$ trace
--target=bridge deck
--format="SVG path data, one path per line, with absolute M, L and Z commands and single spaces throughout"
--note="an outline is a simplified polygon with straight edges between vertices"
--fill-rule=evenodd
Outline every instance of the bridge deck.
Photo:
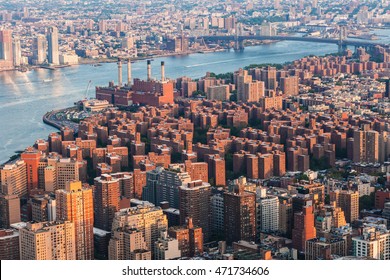
M 318 38 L 308 37 L 303 37 L 281 36 L 225 36 L 201 36 L 200 38 L 210 41 L 232 41 L 239 40 L 237 41 L 250 40 L 270 40 L 281 41 L 279 40 L 294 41 L 312 42 L 321 43 L 338 44 L 341 42 L 337 39 Z M 361 47 L 369 47 L 380 46 L 385 47 L 390 45 L 387 44 L 372 42 L 360 41 L 348 40 L 343 40 L 341 44 L 345 45 Z

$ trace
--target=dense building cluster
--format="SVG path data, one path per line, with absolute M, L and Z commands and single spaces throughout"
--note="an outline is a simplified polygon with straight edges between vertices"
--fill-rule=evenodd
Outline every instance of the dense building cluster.
M 0 251 L 2 259 L 168 259 L 189 258 L 222 259 L 330 259 L 358 257 L 390 260 L 390 194 L 389 185 L 390 129 L 388 119 L 378 108 L 389 99 L 389 78 L 388 49 L 376 48 L 383 55 L 380 63 L 359 60 L 359 77 L 353 72 L 356 55 L 370 57 L 362 48 L 352 55 L 347 52 L 345 56 L 307 57 L 281 67 L 253 67 L 218 77 L 208 74 L 197 81 L 184 77 L 173 80 L 164 78 L 164 64 L 161 80 L 131 80 L 131 66 L 129 62 L 127 84 L 122 85 L 122 64 L 118 65 L 118 85 L 96 88 L 96 97 L 121 108 L 89 104 L 93 113 L 79 123 L 77 132 L 67 126 L 30 146 L 16 159 L 1 166 L 0 225 Z M 12 251 L 7 248 L 17 247 L 20 251 Z
M 95 63 L 103 61 L 112 61 L 122 57 L 129 58 L 141 58 L 155 56 L 215 51 L 235 46 L 235 42 L 231 41 L 217 42 L 204 40 L 202 36 L 272 36 L 298 31 L 305 31 L 309 37 L 336 38 L 340 35 L 354 39 L 374 39 L 379 37 L 369 33 L 368 27 L 381 27 L 390 23 L 387 1 L 328 1 L 289 0 L 265 1 L 254 0 L 236 1 L 221 1 L 213 2 L 202 0 L 195 3 L 189 0 L 183 1 L 160 0 L 151 2 L 145 1 L 129 4 L 125 1 L 75 1 L 67 0 L 55 3 L 50 1 L 18 1 L 9 2 L 3 0 L 0 4 L 0 70 L 18 69 L 25 71 L 32 66 L 54 67 L 86 63 Z M 261 44 L 260 41 L 252 39 L 245 42 L 246 45 Z M 339 25 L 348 25 L 348 31 L 345 35 Z

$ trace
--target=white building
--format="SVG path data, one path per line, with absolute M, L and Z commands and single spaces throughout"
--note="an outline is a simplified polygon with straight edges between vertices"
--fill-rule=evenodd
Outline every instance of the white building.
M 279 230 L 279 201 L 278 197 L 274 196 L 267 195 L 265 188 L 258 188 L 256 192 L 257 199 L 256 200 L 256 217 L 257 233 L 262 232 L 270 232 Z
M 382 224 L 380 225 L 369 224 L 365 224 L 362 235 L 352 238 L 353 244 L 353 252 L 354 256 L 361 257 L 368 257 L 383 260 L 390 260 L 390 231 L 386 229 L 386 226 Z
M 20 66 L 22 64 L 21 53 L 21 49 L 20 38 L 15 37 L 13 41 L 13 58 L 14 66 Z
M 111 105 L 107 100 L 103 100 L 91 99 L 83 102 L 83 110 L 87 112 L 98 112 L 104 110 L 108 108 L 113 107 L 112 103 Z
M 59 55 L 59 63 L 63 65 L 75 65 L 79 64 L 79 57 L 75 54 L 68 53 L 64 53 Z
M 171 238 L 168 235 L 167 231 L 161 231 L 160 233 L 160 237 L 155 243 L 155 248 L 154 252 L 155 252 L 154 256 L 156 260 L 167 260 L 176 259 L 181 257 L 181 250 L 179 250 L 179 244 L 177 239 Z

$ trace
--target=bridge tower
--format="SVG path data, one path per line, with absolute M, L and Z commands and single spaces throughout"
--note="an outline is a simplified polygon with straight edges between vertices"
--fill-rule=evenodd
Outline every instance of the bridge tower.
M 237 23 L 235 27 L 234 43 L 234 50 L 239 50 L 238 32 L 239 28 L 239 23 Z
M 244 42 L 244 40 L 239 40 L 239 50 L 242 51 L 245 49 Z
M 236 51 L 243 50 L 244 48 L 244 41 L 239 39 L 239 36 L 242 36 L 242 27 L 241 23 L 237 23 L 236 26 L 235 30 L 234 43 L 234 48 Z
M 340 31 L 339 34 L 338 50 L 340 54 L 341 53 L 346 50 L 347 47 L 345 43 L 343 42 L 346 40 L 347 36 L 347 26 L 345 25 L 340 25 L 339 28 Z
M 240 50 L 240 43 L 238 39 L 238 37 L 239 36 L 235 35 L 235 37 L 234 41 L 235 39 L 234 44 L 234 50 Z

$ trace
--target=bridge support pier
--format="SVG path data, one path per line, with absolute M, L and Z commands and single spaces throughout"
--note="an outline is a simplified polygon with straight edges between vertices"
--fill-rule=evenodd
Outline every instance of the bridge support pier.
M 236 40 L 235 43 L 234 47 L 235 51 L 243 51 L 245 47 L 244 46 L 244 40 Z
M 244 48 L 244 41 L 243 40 L 239 42 L 239 48 L 240 50 L 244 50 L 245 46 Z
M 239 42 L 237 39 L 234 43 L 234 49 L 235 51 L 239 50 Z
M 338 53 L 340 54 L 344 53 L 347 49 L 347 45 L 342 43 L 339 43 L 338 46 Z

